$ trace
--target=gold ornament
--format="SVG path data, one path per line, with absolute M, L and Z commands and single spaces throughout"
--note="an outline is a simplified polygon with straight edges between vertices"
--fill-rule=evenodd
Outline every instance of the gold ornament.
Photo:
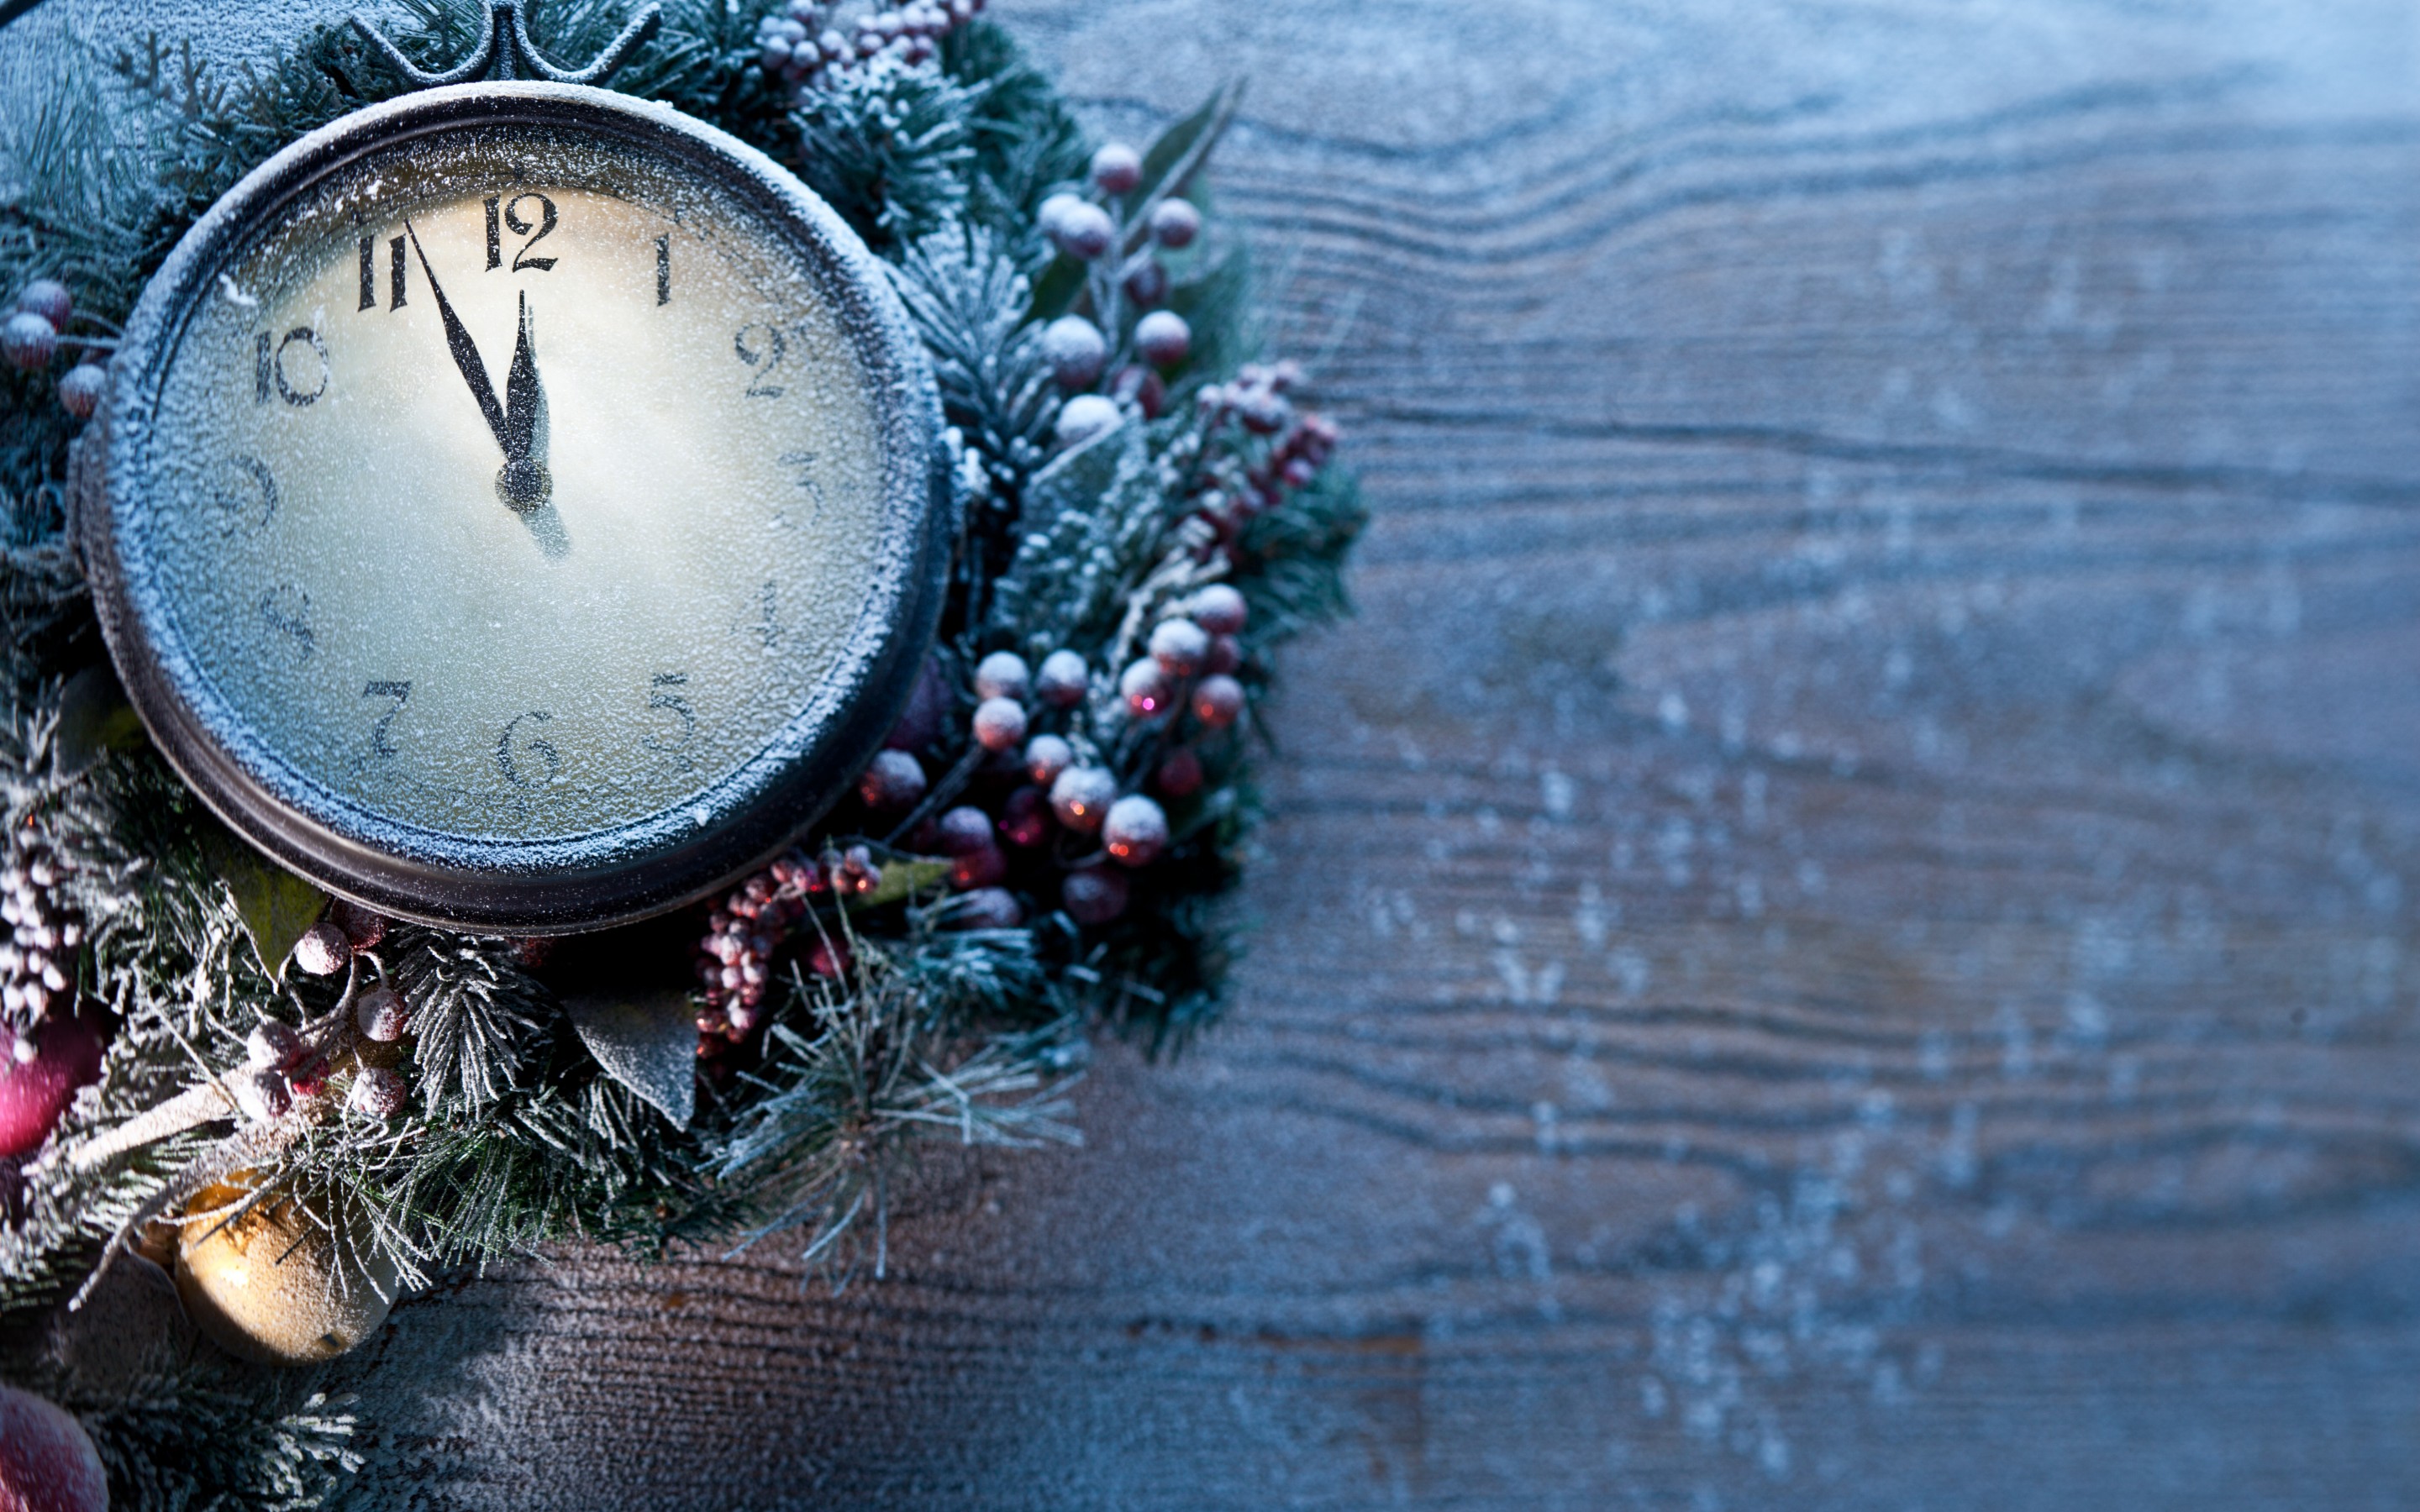
M 246 1358 L 269 1364 L 307 1364 L 331 1359 L 358 1346 L 387 1318 L 397 1273 L 381 1256 L 365 1260 L 359 1242 L 339 1245 L 322 1212 L 283 1195 L 222 1226 L 214 1217 L 186 1224 L 180 1234 L 176 1281 L 186 1313 L 221 1348 Z M 189 1216 L 226 1211 L 254 1191 L 252 1173 L 240 1172 L 198 1194 L 185 1210 Z

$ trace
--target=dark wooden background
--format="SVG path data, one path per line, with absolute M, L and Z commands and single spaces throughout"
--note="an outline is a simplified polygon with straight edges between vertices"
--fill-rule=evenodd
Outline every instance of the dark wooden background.
M 1088 1148 L 1025 1157 L 938 1151 L 894 1234 L 895 1277 L 830 1299 L 778 1251 L 644 1269 L 588 1255 L 504 1273 L 400 1312 L 366 1381 L 384 1505 L 531 1509 L 1419 1507 L 2405 1507 L 2420 1503 L 2420 23 L 2408 0 L 999 0 L 1102 126 L 1140 135 L 1239 70 L 1253 89 L 1216 181 L 1276 276 L 1274 343 L 1314 359 L 1375 508 L 1354 583 L 1362 616 L 1292 657 L 1265 855 L 1245 899 L 1261 924 L 1230 1025 L 1171 1067 L 1109 1053 L 1080 1094 Z

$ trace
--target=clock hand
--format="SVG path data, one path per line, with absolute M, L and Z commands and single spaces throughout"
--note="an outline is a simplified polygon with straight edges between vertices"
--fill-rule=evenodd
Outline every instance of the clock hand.
M 473 341 L 447 300 L 408 219 L 404 225 L 435 299 L 452 355 L 496 440 L 509 459 L 513 450 L 508 435 L 505 413 L 498 400 Z
M 535 357 L 528 303 L 525 291 L 520 295 L 519 331 L 514 359 L 508 374 L 501 440 L 507 459 L 496 484 L 500 494 L 510 506 L 524 513 L 544 504 L 551 491 L 551 479 L 538 445 L 538 427 L 546 401 Z

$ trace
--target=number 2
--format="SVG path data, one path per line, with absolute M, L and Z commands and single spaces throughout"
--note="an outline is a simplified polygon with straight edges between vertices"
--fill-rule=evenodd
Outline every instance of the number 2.
M 752 322 L 742 327 L 735 335 L 735 351 L 739 360 L 752 369 L 752 378 L 744 393 L 751 397 L 781 397 L 784 387 L 765 382 L 780 366 L 786 353 L 786 338 L 779 328 L 768 324 Z M 762 349 L 752 349 L 747 339 L 752 331 L 765 332 L 768 338 Z
M 482 202 L 486 219 L 487 268 L 490 271 L 502 267 L 501 230 L 528 238 L 514 257 L 510 270 L 550 270 L 556 265 L 556 257 L 532 257 L 529 252 L 557 227 L 558 208 L 547 195 L 527 192 L 507 201 L 501 196 L 489 196 Z M 541 212 L 539 221 L 534 224 L 523 219 L 520 208 L 530 200 L 536 200 Z
M 392 699 L 394 705 L 377 718 L 371 730 L 370 742 L 373 751 L 380 757 L 391 757 L 398 753 L 388 738 L 390 727 L 408 702 L 412 684 L 409 681 L 371 681 L 365 685 L 362 698 Z

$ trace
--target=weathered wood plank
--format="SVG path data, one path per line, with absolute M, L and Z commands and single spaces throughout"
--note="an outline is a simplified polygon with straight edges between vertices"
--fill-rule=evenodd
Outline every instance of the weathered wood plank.
M 1104 122 L 1141 130 L 1240 69 L 1255 86 L 1218 180 L 1279 281 L 1278 343 L 1315 353 L 1376 505 L 1354 625 L 1303 650 L 1278 717 L 1277 818 L 1247 903 L 1264 921 L 1232 1025 L 1171 1068 L 1111 1053 L 1084 1094 L 1089 1149 L 1019 1159 L 942 1153 L 895 1233 L 896 1279 L 828 1299 L 777 1252 L 641 1269 L 592 1256 L 498 1275 L 402 1311 L 360 1389 L 386 1427 L 384 1499 L 463 1507 L 1451 1505 L 2404 1505 L 2420 1497 L 2420 100 L 2402 3 L 1932 6 L 1798 1 L 1001 2 Z

